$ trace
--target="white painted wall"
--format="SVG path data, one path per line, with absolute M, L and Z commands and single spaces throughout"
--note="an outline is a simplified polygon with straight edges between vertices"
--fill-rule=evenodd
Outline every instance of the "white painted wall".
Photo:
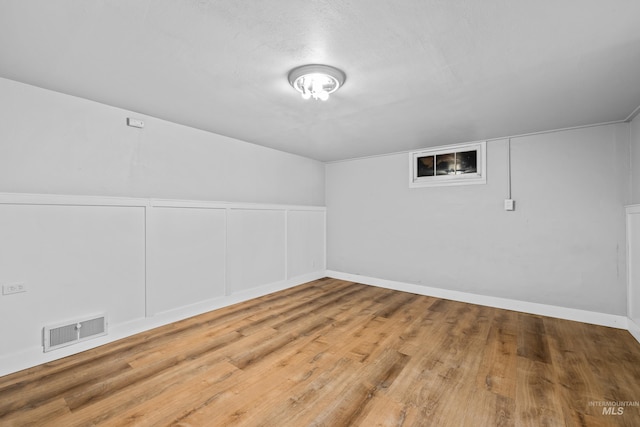
M 632 192 L 631 201 L 632 204 L 640 204 L 640 113 L 630 122 L 630 143 L 631 181 L 631 188 Z
M 287 236 L 287 259 L 288 277 L 295 277 L 308 274 L 318 270 L 319 266 L 324 269 L 325 251 L 325 240 L 326 236 L 325 225 L 325 211 L 309 211 L 289 210 L 287 216 L 288 231 Z
M 242 291 L 272 282 L 284 280 L 286 276 L 286 231 L 286 213 L 281 210 L 267 210 L 231 209 L 228 214 L 228 235 L 227 246 L 229 254 L 227 258 L 227 282 L 230 292 Z
M 512 139 L 512 186 L 517 208 L 515 212 L 503 211 L 507 188 L 507 140 L 488 142 L 488 184 L 482 185 L 409 189 L 408 184 L 408 157 L 406 153 L 327 164 L 327 237 L 329 270 L 413 284 L 618 315 L 626 315 L 626 283 L 624 205 L 629 201 L 629 129 L 627 123 L 548 133 Z
M 120 109 L 0 78 L 0 192 L 143 197 L 324 206 L 324 164 L 316 161 Z M 126 126 L 127 116 L 145 120 L 144 130 Z
M 148 209 L 146 226 L 147 234 L 147 314 L 154 315 L 165 311 L 211 299 L 225 295 L 226 225 L 226 209 L 158 207 Z
M 0 296 L 0 375 L 70 354 L 159 325 L 320 277 L 325 273 L 324 238 L 309 243 L 316 246 L 289 259 L 288 242 L 295 244 L 308 235 L 324 234 L 324 207 L 325 183 L 323 163 L 116 108 L 0 78 L 0 284 L 27 283 L 27 293 Z M 42 353 L 42 327 L 101 312 L 108 313 L 110 335 L 46 354 Z M 311 216 L 288 230 L 287 215 L 291 207 Z M 126 126 L 126 117 L 141 118 L 145 123 L 144 130 Z M 322 224 L 313 221 L 320 212 Z

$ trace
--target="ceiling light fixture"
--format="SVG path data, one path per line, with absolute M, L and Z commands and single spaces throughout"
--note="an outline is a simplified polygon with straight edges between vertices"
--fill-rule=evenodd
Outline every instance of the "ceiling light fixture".
M 329 97 L 329 95 L 337 90 L 344 84 L 346 77 L 345 73 L 337 68 L 326 65 L 313 64 L 298 67 L 291 70 L 288 76 L 289 82 L 294 89 L 301 93 L 303 99 L 313 99 L 326 101 Z

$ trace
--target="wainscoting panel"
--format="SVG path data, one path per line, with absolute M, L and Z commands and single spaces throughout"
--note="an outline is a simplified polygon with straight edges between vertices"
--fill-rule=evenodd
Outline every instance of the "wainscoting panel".
M 640 205 L 627 206 L 627 244 L 628 254 L 627 258 L 628 272 L 628 305 L 627 314 L 629 322 L 629 330 L 640 343 Z
M 225 295 L 225 252 L 226 230 L 226 209 L 156 207 L 148 208 L 147 217 L 147 315 L 154 315 L 169 310 Z
M 0 355 L 28 349 L 37 352 L 43 352 L 43 326 L 99 313 L 107 313 L 111 323 L 124 323 L 144 316 L 145 290 L 145 274 L 144 207 L 40 205 L 0 205 L 0 281 L 1 285 L 23 284 L 27 292 L 0 295 L 0 335 L 2 339 Z
M 86 350 L 156 327 L 323 277 L 325 264 L 324 225 L 325 207 L 197 201 L 0 193 L 0 324 L 0 376 Z M 108 320 L 108 334 L 47 352 L 43 352 L 43 327 L 103 313 Z
M 286 262 L 285 252 L 286 232 L 286 210 L 250 209 L 229 209 L 228 214 L 227 257 L 227 289 L 229 293 L 233 293 L 279 281 L 285 280 Z
M 320 269 L 324 270 L 325 248 L 325 211 L 315 211 L 289 210 L 287 216 L 287 269 L 288 278 L 296 277 L 314 272 Z

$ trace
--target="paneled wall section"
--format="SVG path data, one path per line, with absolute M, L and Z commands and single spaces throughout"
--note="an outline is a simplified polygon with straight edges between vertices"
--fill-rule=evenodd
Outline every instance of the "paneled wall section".
M 246 204 L 96 197 L 0 194 L 0 284 L 25 284 L 26 292 L 0 296 L 0 310 L 5 321 L 0 323 L 0 376 L 8 373 L 84 350 L 155 326 L 321 277 L 325 269 L 325 211 L 324 207 Z M 108 336 L 44 354 L 42 350 L 42 327 L 101 312 L 108 314 L 110 332 Z
M 634 205 L 626 207 L 627 219 L 627 243 L 628 265 L 628 299 L 627 316 L 629 320 L 629 330 L 640 342 L 640 205 Z

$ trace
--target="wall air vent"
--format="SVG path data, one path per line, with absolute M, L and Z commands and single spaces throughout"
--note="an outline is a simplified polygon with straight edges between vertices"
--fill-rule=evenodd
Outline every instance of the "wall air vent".
M 54 325 L 44 327 L 43 332 L 43 340 L 44 352 L 46 352 L 81 342 L 92 338 L 107 335 L 107 314 L 101 314 L 94 316 L 78 319 Z

